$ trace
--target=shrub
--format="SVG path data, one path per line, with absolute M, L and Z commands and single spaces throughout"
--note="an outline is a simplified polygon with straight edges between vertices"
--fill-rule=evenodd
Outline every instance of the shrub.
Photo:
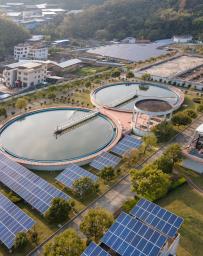
M 127 213 L 129 213 L 137 203 L 139 200 L 139 198 L 132 198 L 134 199 L 129 199 L 125 202 L 124 203 L 122 207 L 123 210 Z
M 187 125 L 191 124 L 192 120 L 187 114 L 183 112 L 178 112 L 180 113 L 176 113 L 172 118 L 172 123 L 175 125 L 179 125 L 177 126 L 182 125 Z
M 189 117 L 193 119 L 197 117 L 197 113 L 193 110 L 191 109 L 186 110 L 185 112 Z
M 177 188 L 185 184 L 186 184 L 187 180 L 183 177 L 181 177 L 177 179 L 172 181 L 171 185 L 169 189 L 169 191 L 175 190 Z
M 203 104 L 200 104 L 197 108 L 198 113 L 199 112 L 203 112 Z

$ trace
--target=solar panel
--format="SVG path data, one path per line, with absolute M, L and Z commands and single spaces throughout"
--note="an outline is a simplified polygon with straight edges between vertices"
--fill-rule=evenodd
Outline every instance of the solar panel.
M 70 197 L 52 185 L 24 167 L 13 161 L 8 158 L 1 153 L 0 154 L 0 181 L 6 186 L 17 194 L 33 207 L 41 213 L 44 214 L 48 209 L 51 205 L 52 200 L 57 197 L 63 198 L 67 200 L 71 198 Z
M 72 188 L 74 182 L 79 179 L 83 177 L 88 177 L 95 182 L 97 181 L 98 177 L 95 175 L 94 175 L 91 173 L 80 167 L 75 164 L 69 164 L 65 170 L 56 177 L 56 180 L 60 182 L 66 186 Z
M 117 253 L 122 256 L 133 256 L 137 255 L 142 256 L 155 256 L 159 255 L 161 250 L 166 242 L 167 238 L 166 237 L 137 219 L 123 212 L 119 216 L 114 224 L 110 227 L 109 231 L 105 234 L 101 240 L 102 242 L 113 250 Z
M 183 222 L 182 218 L 174 214 L 147 200 L 143 199 L 141 199 L 137 204 L 131 211 L 130 214 L 138 218 L 148 224 L 154 227 L 168 237 L 172 238 L 175 237 L 179 229 Z
M 113 167 L 113 168 L 117 166 L 121 160 L 122 159 L 118 157 L 113 155 L 113 154 L 107 152 L 103 152 L 102 154 L 91 162 L 90 166 L 96 168 L 94 169 L 100 170 L 104 169 L 106 167 Z
M 142 143 L 142 141 L 141 140 L 136 138 L 135 136 L 131 135 L 126 135 L 111 151 L 116 154 L 120 156 L 122 156 L 128 152 L 129 151 L 136 148 L 139 148 Z
M 90 243 L 90 244 L 82 254 L 81 256 L 109 256 L 111 255 L 104 250 L 98 245 L 93 242 Z
M 2 194 L 0 192 L 0 241 L 9 249 L 11 249 L 14 244 L 17 233 L 21 232 L 25 232 L 31 229 L 35 223 L 32 218 L 31 218 L 26 214 L 19 208 Z

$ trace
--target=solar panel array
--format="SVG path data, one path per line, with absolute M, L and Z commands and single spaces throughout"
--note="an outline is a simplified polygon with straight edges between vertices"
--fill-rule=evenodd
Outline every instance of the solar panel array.
M 46 212 L 51 205 L 52 200 L 57 197 L 63 198 L 67 200 L 67 199 L 71 198 L 70 197 L 50 184 L 49 183 L 33 173 L 26 168 L 11 160 L 5 156 L 1 152 L 0 157 L 0 181 L 10 189 L 16 193 L 34 208 L 43 214 Z
M 168 237 L 172 238 L 176 236 L 178 230 L 183 222 L 182 218 L 170 212 L 151 202 L 147 200 L 143 199 L 141 199 L 135 207 L 131 210 L 130 214 L 138 218 L 148 224 L 154 227 L 158 230 L 160 231 Z
M 137 148 L 139 148 L 142 143 L 143 142 L 135 137 L 136 136 L 130 135 L 126 135 L 111 151 L 116 154 L 120 156 L 122 156 L 131 150 Z
M 91 243 L 90 244 L 82 254 L 81 256 L 109 256 L 111 255 L 104 250 L 98 245 L 93 242 Z
M 0 192 L 0 241 L 9 249 L 11 249 L 14 244 L 17 233 L 21 232 L 25 232 L 31 229 L 35 223 L 32 218 L 31 218 L 13 203 L 3 195 Z
M 74 182 L 79 179 L 83 177 L 88 177 L 94 181 L 96 182 L 98 178 L 96 175 L 94 175 L 91 173 L 80 167 L 75 164 L 69 164 L 65 170 L 56 177 L 56 180 L 60 182 L 66 186 L 70 188 L 72 188 Z
M 117 166 L 120 162 L 121 160 L 122 159 L 112 154 L 107 152 L 103 152 L 102 154 L 91 162 L 90 166 L 96 168 L 94 169 L 100 170 L 104 169 L 106 167 L 113 167 L 113 168 Z
M 159 232 L 143 223 L 139 220 L 123 212 L 119 216 L 114 224 L 110 227 L 109 231 L 105 234 L 101 240 L 103 243 L 122 256 L 155 256 L 159 255 L 162 248 L 166 242 L 167 238 Z

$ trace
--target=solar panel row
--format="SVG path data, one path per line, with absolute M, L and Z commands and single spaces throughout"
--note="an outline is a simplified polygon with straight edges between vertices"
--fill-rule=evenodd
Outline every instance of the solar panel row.
M 1 242 L 5 244 L 5 246 L 9 249 L 11 249 L 14 244 L 17 233 L 21 232 L 25 232 L 31 229 L 35 223 L 32 218 L 31 218 L 13 203 L 3 195 L 0 192 L 0 238 Z
M 106 167 L 113 167 L 113 168 L 117 166 L 121 160 L 122 159 L 110 153 L 106 152 L 105 152 L 103 153 L 98 157 L 91 162 L 90 166 L 98 170 L 101 170 L 105 168 Z
M 47 182 L 24 167 L 13 161 L 8 158 L 1 153 L 0 156 L 0 181 L 10 189 L 16 193 L 34 208 L 43 214 L 46 212 L 51 205 L 52 200 L 57 197 L 63 198 L 67 200 L 67 199 L 71 198 L 70 197 Z
M 135 137 L 136 136 L 130 135 L 126 135 L 112 150 L 112 152 L 120 156 L 122 156 L 131 150 L 135 148 L 139 148 L 142 143 L 143 142 Z
M 75 164 L 69 164 L 65 170 L 56 177 L 56 180 L 60 182 L 66 186 L 70 188 L 72 188 L 74 182 L 79 179 L 83 177 L 88 177 L 94 181 L 96 182 L 98 178 L 96 175 L 94 175 L 91 173 L 80 167 Z
M 118 253 L 122 256 L 135 256 L 133 255 L 140 256 L 157 256 L 165 243 L 167 238 L 155 230 L 129 215 L 123 212 L 120 215 L 116 221 L 111 227 L 101 240 L 105 244 Z
M 132 210 L 130 214 L 136 217 L 159 230 L 160 231 L 168 237 L 172 237 L 171 238 L 175 237 L 179 229 L 183 222 L 182 218 L 174 214 L 147 200 L 143 199 L 141 199 L 138 203 Z
M 109 256 L 111 255 L 104 250 L 98 245 L 93 242 L 86 248 L 86 249 L 82 254 L 81 256 Z

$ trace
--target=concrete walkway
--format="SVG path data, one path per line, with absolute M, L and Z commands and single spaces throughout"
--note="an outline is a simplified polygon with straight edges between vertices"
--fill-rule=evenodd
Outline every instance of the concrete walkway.
M 103 207 L 111 211 L 111 212 L 115 212 L 120 209 L 123 203 L 130 197 L 134 196 L 134 193 L 131 192 L 130 185 L 130 175 L 126 175 L 124 178 L 98 199 L 82 212 L 77 215 L 73 220 L 66 224 L 51 237 L 48 239 L 40 246 L 27 255 L 32 256 L 40 255 L 42 250 L 42 246 L 52 239 L 55 236 L 59 234 L 68 228 L 72 227 L 79 231 L 79 226 L 83 217 L 88 211 L 91 208 L 99 207 Z M 188 127 L 181 133 L 176 136 L 172 141 L 160 149 L 154 154 L 146 160 L 145 160 L 143 164 L 149 163 L 153 161 L 163 154 L 163 153 L 170 144 L 174 143 L 178 143 L 182 146 L 185 146 L 190 140 L 193 134 L 195 129 L 203 122 L 203 115 L 197 119 Z

